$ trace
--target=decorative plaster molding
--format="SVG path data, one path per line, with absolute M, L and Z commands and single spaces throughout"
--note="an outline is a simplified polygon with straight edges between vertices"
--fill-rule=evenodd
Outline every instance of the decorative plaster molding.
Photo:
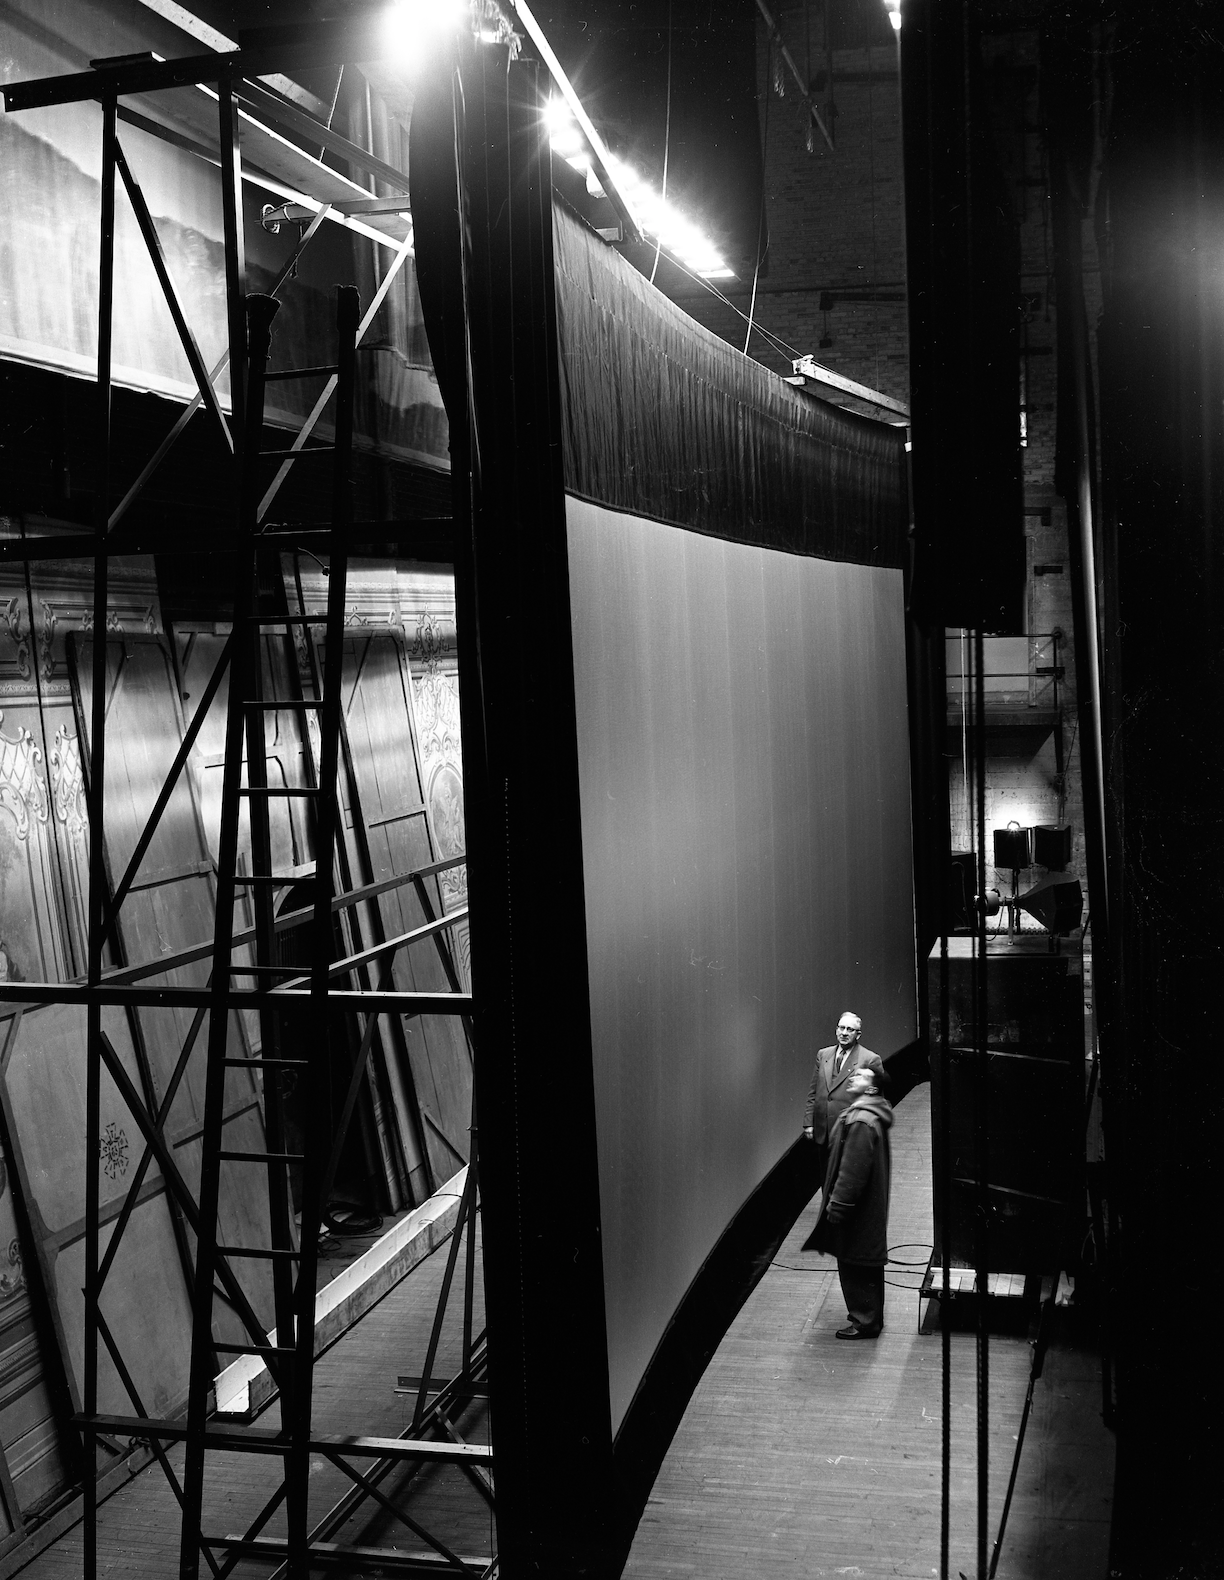
M 38 769 L 43 757 L 30 731 L 18 725 L 16 738 L 7 737 L 0 729 L 0 804 L 8 809 L 16 819 L 18 840 L 28 839 L 32 817 L 43 825 L 48 821 L 49 809 L 46 783 Z M 0 710 L 0 726 L 4 716 Z
M 23 633 L 22 620 L 25 609 L 25 598 L 19 594 L 9 598 L 3 606 L 2 613 L 6 629 L 15 649 L 15 666 L 17 675 L 23 679 L 31 679 L 32 671 L 29 656 L 28 633 Z
M 50 758 L 50 775 L 55 815 L 73 839 L 84 838 L 88 825 L 88 814 L 78 737 L 70 725 L 64 724 L 58 728 Z

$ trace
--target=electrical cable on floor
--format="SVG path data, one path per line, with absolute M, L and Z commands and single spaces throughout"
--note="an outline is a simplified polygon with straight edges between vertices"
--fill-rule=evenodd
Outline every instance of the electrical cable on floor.
M 770 1264 L 772 1268 L 809 1273 L 830 1273 L 834 1270 L 828 1266 L 818 1266 L 803 1264 L 791 1264 L 772 1260 Z M 894 1268 L 919 1267 L 925 1268 L 928 1264 L 929 1258 L 913 1261 L 904 1261 L 896 1259 L 890 1254 L 886 1266 Z M 895 1249 L 906 1249 L 926 1245 L 926 1242 L 907 1242 L 889 1248 L 890 1253 Z M 831 1255 L 831 1253 L 813 1252 L 812 1255 Z M 915 1287 L 907 1284 L 896 1287 Z

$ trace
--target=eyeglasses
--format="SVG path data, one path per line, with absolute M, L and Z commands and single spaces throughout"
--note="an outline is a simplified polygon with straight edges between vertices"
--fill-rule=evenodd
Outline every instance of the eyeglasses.
M 853 1025 L 849 1025 L 842 1023 L 837 1026 L 837 1031 L 856 1032 L 860 1029 Z

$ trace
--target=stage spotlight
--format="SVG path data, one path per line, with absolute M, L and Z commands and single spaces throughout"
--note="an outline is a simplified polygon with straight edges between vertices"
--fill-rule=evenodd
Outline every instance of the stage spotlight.
M 996 868 L 1014 871 L 1032 866 L 1031 830 L 1020 827 L 1013 822 L 1005 828 L 993 830 L 994 864 Z

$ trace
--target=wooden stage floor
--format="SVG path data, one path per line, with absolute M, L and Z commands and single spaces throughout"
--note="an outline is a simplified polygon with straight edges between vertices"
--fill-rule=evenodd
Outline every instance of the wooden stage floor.
M 416 1398 L 395 1393 L 398 1375 L 421 1372 L 450 1242 L 448 1238 L 320 1357 L 315 1370 L 315 1426 L 318 1431 L 395 1437 L 408 1426 Z M 169 1484 L 153 1462 L 99 1508 L 98 1574 L 132 1580 L 164 1580 L 178 1573 L 179 1511 Z M 411 1501 L 403 1506 L 463 1556 L 492 1553 L 495 1539 L 490 1509 L 454 1467 L 434 1467 L 418 1476 Z M 279 1461 L 264 1456 L 215 1454 L 209 1456 L 205 1497 L 204 1531 L 221 1535 L 240 1534 L 272 1492 L 279 1477 Z M 426 1544 L 367 1501 L 362 1512 L 333 1538 L 347 1545 L 390 1546 L 422 1551 Z M 83 1558 L 83 1526 L 79 1523 L 20 1571 L 21 1580 L 81 1580 Z M 463 1262 L 461 1258 L 435 1367 L 435 1377 L 449 1378 L 461 1355 Z M 312 1522 L 324 1515 L 350 1488 L 342 1474 L 320 1458 L 311 1462 L 310 1507 Z M 476 1406 L 459 1423 L 469 1441 L 488 1441 L 484 1407 Z M 234 1577 L 269 1577 L 276 1566 L 272 1561 L 248 1558 L 236 1565 Z M 259 1426 L 279 1427 L 279 1405 L 274 1401 L 258 1419 Z M 181 1481 L 184 1454 L 180 1445 L 167 1454 Z M 475 1311 L 476 1330 L 483 1326 L 483 1298 L 478 1277 Z M 396 1502 L 398 1479 L 394 1474 L 381 1484 L 381 1491 Z M 345 1569 L 352 1576 L 377 1574 L 373 1563 Z M 283 1535 L 283 1518 L 270 1520 L 266 1535 Z
M 816 1212 L 806 1209 L 733 1324 L 696 1390 L 659 1474 L 624 1572 L 626 1580 L 774 1580 L 780 1576 L 844 1576 L 859 1580 L 938 1575 L 940 1557 L 941 1339 L 918 1335 L 916 1291 L 932 1242 L 929 1087 L 923 1084 L 897 1105 L 889 1244 L 895 1259 L 918 1265 L 889 1267 L 884 1331 L 878 1340 L 846 1343 L 833 1336 L 846 1319 L 833 1259 L 800 1251 Z M 1055 1342 L 1039 1379 L 997 1572 L 1000 1580 L 1105 1580 L 1114 1444 L 1101 1422 L 1100 1368 L 1096 1357 Z M 954 1334 L 950 1575 L 976 1576 L 975 1345 L 971 1334 Z M 1028 1383 L 1031 1350 L 1024 1336 L 990 1341 L 990 1547 L 994 1544 Z
M 814 1215 L 805 1211 L 723 1341 L 696 1392 L 659 1475 L 624 1574 L 632 1580 L 773 1580 L 776 1576 L 923 1577 L 939 1573 L 941 1339 L 917 1334 L 917 1284 L 931 1241 L 928 1087 L 913 1091 L 897 1109 L 890 1241 L 896 1258 L 915 1265 L 889 1269 L 885 1330 L 879 1341 L 847 1344 L 833 1337 L 844 1316 L 833 1262 L 799 1250 Z M 1112 1439 L 1100 1424 L 1100 1383 L 1097 1359 L 1056 1343 L 1039 1382 L 998 1571 L 1000 1580 L 1105 1580 L 1112 1477 Z M 434 1252 L 326 1353 L 316 1370 L 317 1429 L 395 1435 L 407 1425 L 411 1402 L 393 1392 L 397 1373 L 419 1371 L 445 1261 L 445 1246 Z M 178 1510 L 164 1476 L 152 1464 L 100 1508 L 99 1574 L 155 1580 L 177 1573 Z M 974 1345 L 971 1335 L 954 1335 L 952 1577 L 975 1574 Z M 991 1341 L 990 1542 L 994 1540 L 1028 1381 L 1030 1350 L 1024 1337 Z M 410 1508 L 465 1554 L 489 1553 L 494 1537 L 489 1510 L 454 1470 L 439 1473 Z M 225 1535 L 239 1531 L 271 1490 L 276 1462 L 224 1454 L 211 1462 L 207 1528 Z M 78 1524 L 21 1571 L 23 1580 L 80 1580 L 84 1533 Z M 343 1540 L 422 1545 L 381 1518 L 345 1529 Z M 344 1489 L 338 1474 L 320 1461 L 312 1478 L 312 1513 L 328 1509 Z M 458 1351 L 458 1300 L 444 1334 L 438 1372 L 447 1377 Z M 235 1573 L 267 1577 L 273 1565 L 248 1560 Z M 274 1404 L 260 1424 L 279 1420 Z M 181 1473 L 181 1448 L 170 1456 Z

